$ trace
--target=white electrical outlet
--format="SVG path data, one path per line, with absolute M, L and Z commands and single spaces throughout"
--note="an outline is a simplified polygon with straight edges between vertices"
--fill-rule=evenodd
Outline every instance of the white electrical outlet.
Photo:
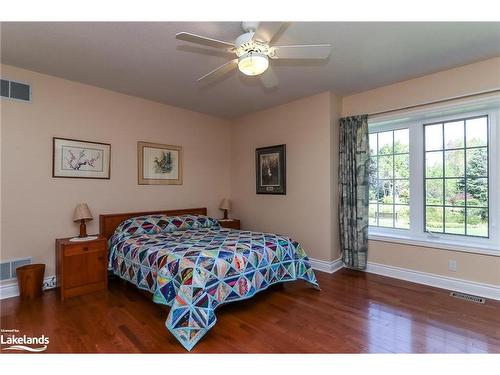
M 455 260 L 449 260 L 448 265 L 448 267 L 449 271 L 456 272 L 457 270 L 457 261 Z

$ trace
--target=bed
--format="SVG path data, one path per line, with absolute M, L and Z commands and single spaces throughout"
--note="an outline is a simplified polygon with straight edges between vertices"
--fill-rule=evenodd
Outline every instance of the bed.
M 117 276 L 152 294 L 154 303 L 171 306 L 165 324 L 167 328 L 187 350 L 191 350 L 196 344 L 216 322 L 215 309 L 225 303 L 247 299 L 274 284 L 302 279 L 319 288 L 308 258 L 301 245 L 289 238 L 276 234 L 237 230 L 222 228 L 216 219 L 207 216 L 206 208 L 100 215 L 100 234 L 109 238 L 109 269 Z

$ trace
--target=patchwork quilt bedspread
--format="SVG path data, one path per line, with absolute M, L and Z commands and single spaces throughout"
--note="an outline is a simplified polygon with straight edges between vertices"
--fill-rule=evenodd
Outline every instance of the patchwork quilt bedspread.
M 109 267 L 115 274 L 152 293 L 154 302 L 171 306 L 165 325 L 168 329 L 188 351 L 194 346 L 216 322 L 215 309 L 224 303 L 246 299 L 275 283 L 303 279 L 318 287 L 315 276 L 306 254 L 300 244 L 286 237 L 274 234 L 232 230 L 221 228 L 216 220 L 205 216 L 186 215 L 175 217 L 169 217 L 161 215 L 150 215 L 130 219 L 122 222 L 110 239 L 110 252 Z

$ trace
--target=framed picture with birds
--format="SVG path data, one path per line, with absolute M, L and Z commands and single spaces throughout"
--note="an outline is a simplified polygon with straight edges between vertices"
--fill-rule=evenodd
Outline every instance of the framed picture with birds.
M 138 144 L 138 185 L 182 185 L 182 147 L 156 143 L 144 142 L 140 141 Z

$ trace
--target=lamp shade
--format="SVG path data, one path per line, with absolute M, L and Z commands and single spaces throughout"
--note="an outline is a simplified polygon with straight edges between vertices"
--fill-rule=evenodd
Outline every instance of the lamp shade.
M 227 198 L 223 198 L 219 206 L 220 209 L 223 210 L 231 210 L 232 206 L 231 201 Z
M 93 217 L 87 204 L 85 203 L 81 203 L 76 206 L 73 217 L 73 221 L 87 220 L 91 220 L 94 218 Z

